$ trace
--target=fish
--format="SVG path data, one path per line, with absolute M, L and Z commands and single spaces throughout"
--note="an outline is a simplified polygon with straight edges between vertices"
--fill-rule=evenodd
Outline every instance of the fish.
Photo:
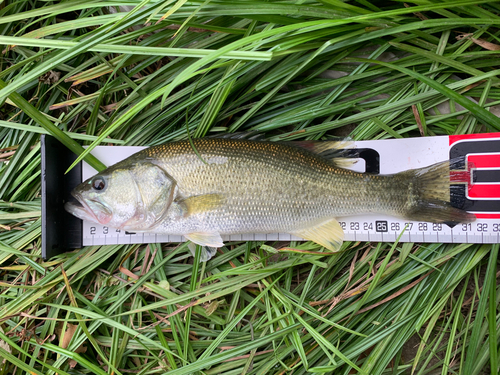
M 447 161 L 390 175 L 381 175 L 356 172 L 346 168 L 345 141 L 323 141 L 272 142 L 263 140 L 220 138 L 202 138 L 164 144 L 144 149 L 84 181 L 71 192 L 76 201 L 66 203 L 65 209 L 78 218 L 114 228 L 134 232 L 180 235 L 206 249 L 203 259 L 210 258 L 215 249 L 223 246 L 222 236 L 249 233 L 288 233 L 304 239 L 313 241 L 333 252 L 339 251 L 345 234 L 338 221 L 340 217 L 361 214 L 385 214 L 408 220 L 455 224 L 473 222 L 476 216 L 450 204 L 450 170 L 457 162 Z

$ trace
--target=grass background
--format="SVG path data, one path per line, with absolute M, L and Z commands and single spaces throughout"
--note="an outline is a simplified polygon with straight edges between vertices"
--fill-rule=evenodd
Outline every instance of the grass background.
M 98 169 L 104 165 L 84 152 L 81 145 L 150 145 L 225 132 L 256 130 L 272 140 L 325 139 L 334 135 L 349 135 L 355 139 L 380 139 L 499 131 L 500 3 L 477 0 L 392 2 L 359 0 L 249 1 L 206 0 L 134 1 L 67 0 L 62 2 L 17 0 L 0 2 L 0 357 L 0 374 L 294 374 L 317 373 L 342 374 L 498 374 L 499 328 L 498 245 L 365 243 L 346 242 L 342 253 L 326 256 L 309 253 L 276 253 L 281 243 L 230 242 L 207 264 L 193 260 L 185 244 L 154 244 L 89 247 L 43 262 L 40 247 L 40 134 L 51 134 Z M 322 251 L 318 245 L 310 242 L 290 245 L 313 252 Z

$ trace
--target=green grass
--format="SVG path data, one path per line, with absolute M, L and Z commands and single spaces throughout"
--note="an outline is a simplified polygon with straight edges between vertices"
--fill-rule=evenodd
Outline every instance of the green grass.
M 346 242 L 342 253 L 326 256 L 298 252 L 276 254 L 277 243 L 228 242 L 210 262 L 198 264 L 184 244 L 155 244 L 88 247 L 43 262 L 40 249 L 40 133 L 51 134 L 99 170 L 104 166 L 87 152 L 98 144 L 151 145 L 226 132 L 256 130 L 272 140 L 315 139 L 349 135 L 355 139 L 381 139 L 500 131 L 499 105 L 500 101 L 500 3 L 472 0 L 443 1 L 381 2 L 325 0 L 285 1 L 139 1 L 113 2 L 78 0 L 61 2 L 22 0 L 0 3 L 0 200 L 0 374 L 286 374 L 497 374 L 500 331 L 498 267 L 499 245 L 367 243 Z M 309 242 L 290 245 L 319 253 L 320 246 Z M 133 6 L 132 12 L 111 13 L 108 7 Z M 450 113 L 438 109 L 449 101 Z M 422 120 L 419 128 L 412 106 Z

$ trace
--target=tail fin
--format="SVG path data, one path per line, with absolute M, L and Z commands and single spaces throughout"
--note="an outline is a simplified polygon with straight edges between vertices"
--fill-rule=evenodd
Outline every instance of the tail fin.
M 461 171 L 458 173 L 452 173 L 452 169 L 463 168 L 465 164 L 464 158 L 462 157 L 418 169 L 402 172 L 408 178 L 413 187 L 412 198 L 406 215 L 406 219 L 439 223 L 445 223 L 451 226 L 461 223 L 466 223 L 474 221 L 476 219 L 475 215 L 455 207 L 450 204 L 450 185 L 457 183 L 470 183 L 470 175 L 468 171 Z M 465 200 L 465 197 L 454 197 L 453 201 L 461 200 Z

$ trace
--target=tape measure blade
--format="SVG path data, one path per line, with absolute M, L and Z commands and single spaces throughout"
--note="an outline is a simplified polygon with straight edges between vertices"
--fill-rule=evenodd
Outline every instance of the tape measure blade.
M 366 157 L 375 158 L 378 166 L 373 165 L 374 160 L 363 160 L 353 168 L 360 171 L 368 166 L 377 169 L 383 174 L 394 173 L 409 169 L 418 168 L 448 159 L 452 153 L 459 153 L 466 149 L 480 156 L 484 149 L 489 153 L 500 153 L 500 133 L 462 136 L 444 136 L 363 141 L 355 142 L 355 148 L 367 150 Z M 480 217 L 475 223 L 456 225 L 453 229 L 444 224 L 436 224 L 420 222 L 407 222 L 383 215 L 340 218 L 345 234 L 345 240 L 367 242 L 393 242 L 401 235 L 400 242 L 482 243 L 498 243 L 500 238 L 500 211 L 487 218 Z M 99 146 L 92 153 L 109 165 L 129 156 L 145 147 L 113 146 L 113 152 L 109 151 L 110 146 Z M 179 236 L 153 235 L 139 235 L 119 233 L 109 242 L 128 243 L 139 243 L 137 241 L 176 242 L 184 239 Z M 82 235 L 84 244 L 105 244 L 107 234 L 102 232 L 105 228 L 84 222 Z M 225 238 L 226 241 L 248 241 L 252 240 L 269 241 L 287 241 L 296 239 L 288 234 L 269 234 L 232 235 Z M 86 179 L 96 172 L 84 164 L 82 177 Z M 496 172 L 489 172 L 487 183 L 500 183 L 493 181 Z M 484 202 L 480 198 L 475 201 L 476 207 L 485 208 Z M 495 208 L 498 200 L 491 200 L 494 204 L 489 206 Z M 94 234 L 90 233 L 93 226 Z

